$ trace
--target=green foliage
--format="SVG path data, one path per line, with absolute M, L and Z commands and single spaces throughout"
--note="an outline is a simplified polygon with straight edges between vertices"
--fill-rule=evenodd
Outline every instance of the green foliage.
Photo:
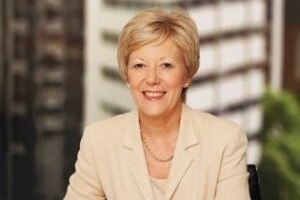
M 267 91 L 262 99 L 262 103 L 264 110 L 264 119 L 262 133 L 260 134 L 263 147 L 262 157 L 262 161 L 259 167 L 259 172 L 262 192 L 263 200 L 300 200 L 300 106 L 296 97 L 291 93 L 282 91 L 280 92 L 273 92 L 267 89 Z

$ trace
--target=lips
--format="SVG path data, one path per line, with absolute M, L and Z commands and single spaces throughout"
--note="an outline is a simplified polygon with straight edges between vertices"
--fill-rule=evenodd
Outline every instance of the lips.
M 143 91 L 143 94 L 147 99 L 152 100 L 157 100 L 162 98 L 166 93 L 165 91 Z

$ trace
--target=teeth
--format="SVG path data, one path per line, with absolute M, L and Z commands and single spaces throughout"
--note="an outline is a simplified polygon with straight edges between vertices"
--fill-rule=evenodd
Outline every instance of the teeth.
M 145 92 L 145 94 L 146 96 L 155 98 L 156 97 L 160 97 L 165 93 L 163 92 Z

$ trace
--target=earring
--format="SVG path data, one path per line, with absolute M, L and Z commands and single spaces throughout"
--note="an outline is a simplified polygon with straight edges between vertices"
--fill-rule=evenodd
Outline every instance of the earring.
M 185 82 L 187 83 L 183 83 L 185 84 L 183 85 L 185 88 L 189 86 L 189 82 Z
M 127 88 L 131 88 L 130 87 L 129 83 L 126 83 Z

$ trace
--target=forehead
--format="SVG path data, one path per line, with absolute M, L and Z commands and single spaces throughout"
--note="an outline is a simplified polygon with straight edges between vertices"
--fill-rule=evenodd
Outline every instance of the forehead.
M 143 45 L 135 50 L 129 55 L 129 59 L 132 59 L 140 56 L 152 58 L 157 57 L 163 57 L 180 58 L 182 57 L 182 53 L 179 47 L 174 42 L 170 37 L 169 39 L 165 40 L 161 40 L 153 42 Z

